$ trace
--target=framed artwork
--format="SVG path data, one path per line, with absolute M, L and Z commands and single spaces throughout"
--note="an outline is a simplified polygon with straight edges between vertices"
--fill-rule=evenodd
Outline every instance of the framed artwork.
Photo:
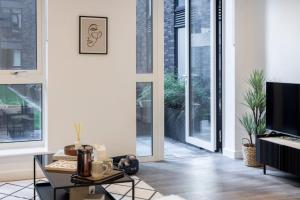
M 108 50 L 108 18 L 106 17 L 84 16 L 80 16 L 79 19 L 79 53 L 82 54 L 107 54 Z

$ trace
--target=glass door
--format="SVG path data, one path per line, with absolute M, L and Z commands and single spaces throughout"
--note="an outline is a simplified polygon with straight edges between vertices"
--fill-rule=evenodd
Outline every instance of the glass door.
M 215 0 L 189 0 L 186 5 L 187 9 L 186 25 L 188 26 L 186 34 L 188 38 L 187 47 L 187 66 L 186 71 L 188 72 L 186 88 L 187 91 L 186 100 L 187 115 L 186 120 L 186 141 L 191 144 L 204 148 L 211 151 L 215 151 L 216 147 L 216 133 L 215 120 L 216 116 L 215 111 L 216 106 L 215 89 L 215 71 L 216 73 L 215 53 Z

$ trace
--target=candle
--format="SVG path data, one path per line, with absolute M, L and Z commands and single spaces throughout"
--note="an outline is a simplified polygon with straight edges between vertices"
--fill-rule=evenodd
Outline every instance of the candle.
M 103 161 L 108 159 L 106 148 L 104 145 L 99 145 L 95 144 L 94 146 L 95 150 L 95 156 L 94 160 Z

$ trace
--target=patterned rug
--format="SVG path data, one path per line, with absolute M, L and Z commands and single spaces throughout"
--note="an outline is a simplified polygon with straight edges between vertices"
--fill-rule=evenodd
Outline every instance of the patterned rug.
M 21 180 L 23 181 L 7 182 L 0 182 L 0 199 L 7 200 L 28 200 L 33 199 L 33 180 Z M 153 200 L 158 199 L 162 197 L 162 195 L 149 185 L 140 179 L 136 176 L 131 176 L 135 181 L 135 200 Z M 103 185 L 103 187 L 117 200 L 131 200 L 131 183 L 127 184 L 128 183 L 119 183 L 121 184 Z M 43 182 L 48 181 L 45 179 L 40 179 L 39 182 Z M 36 198 L 37 200 L 40 198 Z

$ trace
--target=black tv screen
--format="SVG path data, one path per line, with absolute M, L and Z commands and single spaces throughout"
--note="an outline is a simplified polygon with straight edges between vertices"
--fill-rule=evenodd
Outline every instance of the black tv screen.
M 277 132 L 295 136 L 300 137 L 300 85 L 298 84 L 281 83 L 267 82 L 266 89 L 266 123 L 267 129 Z

